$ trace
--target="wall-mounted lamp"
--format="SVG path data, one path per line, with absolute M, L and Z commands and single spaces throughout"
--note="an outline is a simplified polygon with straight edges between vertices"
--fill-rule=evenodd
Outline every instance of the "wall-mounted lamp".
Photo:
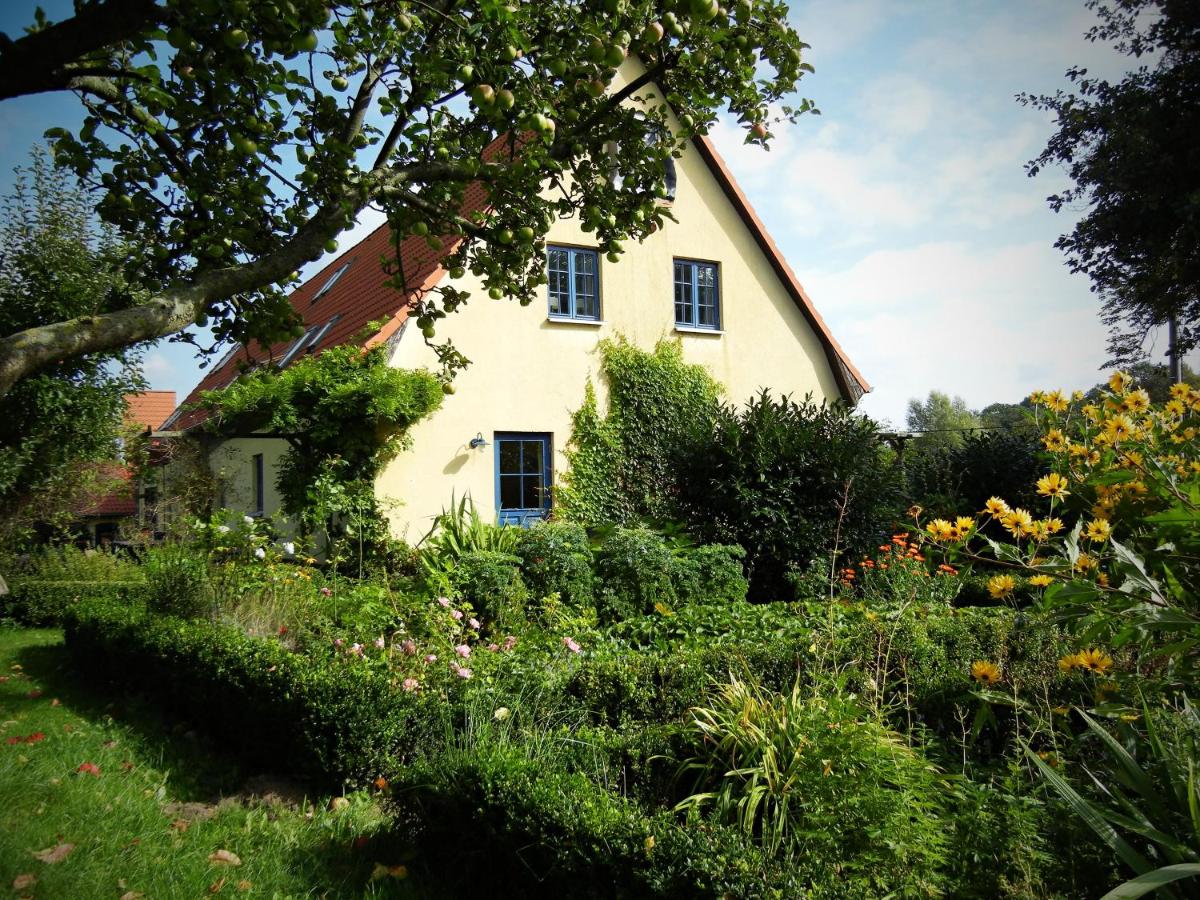
M 469 447 L 472 449 L 481 449 L 488 446 L 488 442 L 485 440 L 480 432 L 473 438 L 469 442 Z

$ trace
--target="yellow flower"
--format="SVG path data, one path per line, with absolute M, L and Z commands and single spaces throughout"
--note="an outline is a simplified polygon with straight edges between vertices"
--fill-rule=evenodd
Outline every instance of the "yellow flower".
M 1076 390 L 1072 392 L 1071 399 L 1074 402 L 1078 402 L 1085 398 L 1084 392 L 1081 390 Z
M 1178 382 L 1170 386 L 1170 394 L 1173 399 L 1177 399 L 1186 402 L 1189 398 L 1191 389 L 1189 384 L 1182 382 Z
M 1055 428 L 1048 431 L 1042 440 L 1046 449 L 1052 452 L 1056 452 L 1064 450 L 1067 445 L 1067 439 L 1060 429 Z
M 1015 579 L 1010 575 L 1005 574 L 992 576 L 989 580 L 987 585 L 990 595 L 996 599 L 1002 599 L 1010 595 L 1016 587 Z
M 1122 371 L 1116 371 L 1109 377 L 1108 384 L 1113 393 L 1123 394 L 1130 388 L 1133 383 L 1133 379 L 1129 372 Z
M 1104 433 L 1113 444 L 1128 439 L 1135 435 L 1135 427 L 1130 419 L 1124 415 L 1116 415 L 1105 422 Z
M 1151 403 L 1149 395 L 1145 389 L 1137 389 L 1126 394 L 1121 403 L 1124 410 L 1134 414 L 1148 409 Z
M 1057 497 L 1065 497 L 1070 493 L 1067 489 L 1067 479 L 1059 474 L 1053 472 L 1037 480 L 1037 490 L 1038 494 L 1054 498 Z
M 1087 404 L 1080 409 L 1088 420 L 1094 422 L 1098 420 L 1100 416 L 1100 408 L 1094 404 Z
M 967 516 L 958 516 L 953 526 L 954 532 L 954 537 L 958 539 L 965 538 L 974 528 L 976 524 L 974 518 Z
M 1098 566 L 1097 560 L 1085 553 L 1081 553 L 1077 559 L 1073 568 L 1080 573 L 1085 572 Z
M 1065 673 L 1071 671 L 1078 666 L 1078 654 L 1068 654 L 1058 660 L 1058 666 L 1060 670 Z
M 1010 508 L 1004 500 L 998 497 L 993 496 L 987 500 L 983 511 L 994 518 L 1001 518 L 1005 516 L 1010 512 Z
M 1002 680 L 1002 674 L 1000 668 L 994 663 L 980 660 L 972 663 L 970 671 L 971 676 L 974 680 L 983 685 L 990 686 L 997 684 Z
M 1182 399 L 1173 399 L 1164 404 L 1163 411 L 1167 415 L 1178 418 L 1184 416 L 1186 411 L 1186 407 Z
M 944 519 L 936 519 L 927 524 L 926 530 L 935 541 L 949 541 L 955 537 L 954 526 L 948 521 Z
M 1099 543 L 1106 541 L 1110 538 L 1112 529 L 1110 524 L 1106 519 L 1098 518 L 1088 523 L 1085 529 L 1084 535 L 1088 540 Z
M 1095 648 L 1079 652 L 1076 657 L 1078 667 L 1097 674 L 1106 674 L 1113 667 L 1113 660 L 1108 655 Z
M 1042 404 L 1045 400 L 1045 393 L 1039 390 L 1035 390 L 1030 394 L 1028 399 L 1031 404 L 1038 405 Z
M 1106 573 L 1102 572 L 1098 572 L 1096 576 L 1096 581 L 1098 585 L 1104 586 L 1108 586 L 1109 582 L 1109 577 Z
M 1052 583 L 1053 580 L 1051 576 L 1044 574 L 1039 574 L 1030 577 L 1028 580 L 1028 584 L 1038 587 L 1045 587 Z
M 1056 516 L 1045 520 L 1045 525 L 1047 533 L 1052 535 L 1061 532 L 1065 526 L 1062 520 Z
M 1068 401 L 1060 390 L 1056 390 L 1043 394 L 1043 399 L 1048 408 L 1057 413 L 1065 412 L 1068 407 Z
M 1033 532 L 1033 519 L 1029 512 L 1021 508 L 1016 508 L 1009 511 L 1001 520 L 1002 525 L 1015 537 L 1026 536 Z

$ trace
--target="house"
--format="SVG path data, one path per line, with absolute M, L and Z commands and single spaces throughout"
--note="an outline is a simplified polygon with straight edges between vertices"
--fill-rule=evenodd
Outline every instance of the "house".
M 676 159 L 672 222 L 610 263 L 576 220 L 557 220 L 547 238 L 548 287 L 542 303 L 525 306 L 490 299 L 476 277 L 468 273 L 454 284 L 472 295 L 466 309 L 439 322 L 438 340 L 448 337 L 472 362 L 440 410 L 411 429 L 411 447 L 391 462 L 376 482 L 379 499 L 399 502 L 389 511 L 396 536 L 417 540 L 455 495 L 470 494 L 482 514 L 509 521 L 545 516 L 551 509 L 553 486 L 565 463 L 563 452 L 589 377 L 604 402 L 604 386 L 597 378 L 599 341 L 618 335 L 649 349 L 665 335 L 680 339 L 687 361 L 704 364 L 734 399 L 745 399 L 764 386 L 775 392 L 855 403 L 870 387 L 835 340 L 710 141 L 700 136 Z M 385 225 L 327 265 L 290 297 L 307 328 L 302 339 L 270 348 L 270 356 L 283 364 L 352 339 L 369 321 L 387 321 L 365 344 L 387 343 L 395 367 L 437 369 L 436 358 L 407 318 L 406 293 L 385 286 L 379 259 L 392 247 L 392 235 Z M 279 507 L 273 472 L 286 447 L 282 440 L 250 435 L 224 441 L 213 453 L 211 466 L 223 476 L 225 504 L 255 514 L 269 514 Z M 426 289 L 450 277 L 422 238 L 405 238 L 399 250 L 409 290 Z M 229 384 L 237 375 L 237 351 L 215 366 L 190 396 Z M 185 404 L 165 427 L 187 430 L 203 418 Z M 638 62 L 630 59 L 617 77 L 636 78 Z
M 75 509 L 77 524 L 76 530 L 83 541 L 95 547 L 114 542 L 123 529 L 147 527 L 155 530 L 153 494 L 147 499 L 144 486 L 135 479 L 132 467 L 124 458 L 93 464 L 94 482 L 101 488 L 98 495 L 81 498 Z M 176 394 L 174 390 L 140 392 L 126 396 L 125 427 L 131 431 L 144 432 L 159 429 L 176 409 Z

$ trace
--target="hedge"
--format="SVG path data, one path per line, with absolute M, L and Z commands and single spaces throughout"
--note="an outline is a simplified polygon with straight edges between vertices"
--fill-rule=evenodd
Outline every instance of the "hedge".
M 65 612 L 80 600 L 96 598 L 119 604 L 137 605 L 148 600 L 148 588 L 145 582 L 129 581 L 116 582 L 72 581 L 53 581 L 34 579 L 23 579 L 10 584 L 10 594 L 0 598 L 0 618 L 12 618 L 25 625 L 36 627 L 58 626 L 62 623 Z
M 445 733 L 443 700 L 400 691 L 383 675 L 342 659 L 319 660 L 291 653 L 272 641 L 249 637 L 236 628 L 157 616 L 103 602 L 86 601 L 70 608 L 65 618 L 66 645 L 79 668 L 92 677 L 108 680 L 149 695 L 180 716 L 204 721 L 205 728 L 225 749 L 254 765 L 290 773 L 328 787 L 366 783 L 397 768 L 440 745 Z
M 673 813 L 647 814 L 637 803 L 612 793 L 582 773 L 568 773 L 513 748 L 482 746 L 470 751 L 457 750 L 406 770 L 391 786 L 403 810 L 418 813 L 413 828 L 418 860 L 452 897 L 496 896 L 605 898 L 622 897 L 687 898 L 710 897 L 764 898 L 801 896 L 785 869 L 767 859 L 736 829 L 699 822 L 683 825 Z

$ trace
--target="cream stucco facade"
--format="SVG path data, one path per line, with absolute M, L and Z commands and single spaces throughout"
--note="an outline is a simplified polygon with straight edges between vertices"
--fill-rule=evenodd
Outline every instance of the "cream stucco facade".
M 616 264 L 599 255 L 601 310 L 600 323 L 551 320 L 546 299 L 523 308 L 508 299 L 492 300 L 470 274 L 455 284 L 473 295 L 465 310 L 440 322 L 438 340 L 448 337 L 473 364 L 456 378 L 456 394 L 447 397 L 441 410 L 411 430 L 412 448 L 395 459 L 379 477 L 377 494 L 398 503 L 391 512 L 395 533 L 412 541 L 422 536 L 453 495 L 469 494 L 484 517 L 495 516 L 497 495 L 494 436 L 499 431 L 550 435 L 555 481 L 563 470 L 572 412 L 582 404 L 586 382 L 591 378 L 603 406 L 606 391 L 597 376 L 599 341 L 619 335 L 648 350 L 665 336 L 680 340 L 686 361 L 703 364 L 726 389 L 728 399 L 741 402 L 765 386 L 774 392 L 833 400 L 841 395 L 823 345 L 694 144 L 676 162 L 677 188 L 672 210 L 677 219 L 639 244 L 629 244 Z M 718 263 L 721 331 L 677 330 L 673 301 L 673 262 L 676 258 Z M 393 364 L 402 368 L 435 367 L 435 358 L 414 327 L 401 334 L 393 352 Z M 546 238 L 549 245 L 596 247 L 594 236 L 581 230 L 576 220 L 557 221 Z M 472 450 L 470 440 L 480 434 L 488 446 Z

